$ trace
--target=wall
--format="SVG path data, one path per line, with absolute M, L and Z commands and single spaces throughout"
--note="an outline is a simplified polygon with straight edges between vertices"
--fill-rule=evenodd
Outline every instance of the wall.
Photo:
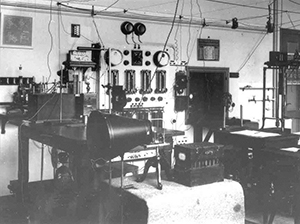
M 19 66 L 22 65 L 22 76 L 36 77 L 36 82 L 58 79 L 56 73 L 60 68 L 61 63 L 66 59 L 66 54 L 70 50 L 74 50 L 79 46 L 89 46 L 93 43 L 99 42 L 98 34 L 93 23 L 94 19 L 105 48 L 128 49 L 133 49 L 132 41 L 128 38 L 130 45 L 126 44 L 125 37 L 120 30 L 120 26 L 124 19 L 118 18 L 97 16 L 93 18 L 89 15 L 69 12 L 61 12 L 37 9 L 1 6 L 1 14 L 7 14 L 33 17 L 33 46 L 29 49 L 0 47 L 0 77 L 11 77 L 19 76 Z M 232 73 L 239 71 L 240 78 L 230 79 L 230 92 L 233 96 L 233 100 L 236 104 L 236 108 L 228 115 L 232 117 L 240 117 L 239 105 L 244 105 L 244 119 L 261 120 L 261 105 L 252 103 L 246 100 L 253 97 L 250 93 L 238 89 L 246 85 L 260 86 L 262 81 L 262 71 L 263 63 L 268 60 L 268 56 L 272 46 L 272 33 L 266 36 L 242 69 L 238 71 L 244 62 L 248 58 L 257 42 L 263 37 L 265 33 L 243 30 L 219 29 L 208 26 L 202 29 L 201 25 L 188 26 L 183 24 L 180 28 L 176 25 L 169 39 L 168 46 L 169 52 L 179 49 L 170 55 L 172 60 L 188 61 L 188 55 L 190 55 L 188 66 L 228 67 Z M 7 135 L 1 135 L 0 149 L 1 159 L 8 158 L 6 163 L 1 163 L 1 170 L 9 170 L 9 172 L 1 172 L 0 180 L 0 195 L 9 194 L 6 188 L 8 181 L 16 178 L 17 148 L 17 129 L 9 125 Z M 188 137 L 192 132 L 192 128 L 184 123 L 185 118 L 183 112 L 173 112 L 174 101 L 172 88 L 176 71 L 185 68 L 168 66 L 167 71 L 167 84 L 169 91 L 164 95 L 165 117 L 165 127 L 182 130 L 186 130 Z M 170 23 L 147 21 L 143 21 L 147 28 L 146 33 L 141 37 L 142 43 L 140 44 L 142 49 L 161 49 L 165 42 L 170 28 Z M 201 33 L 201 38 L 220 39 L 220 60 L 216 62 L 207 62 L 197 61 L 195 40 Z M 40 170 L 35 167 L 40 167 L 40 150 L 32 142 L 30 180 L 36 180 L 40 178 Z M 69 33 L 71 24 L 80 24 L 82 37 L 78 38 L 72 38 Z M 44 178 L 52 178 L 51 164 L 47 162 Z M 45 152 L 45 161 L 49 161 L 49 154 Z M 106 75 L 101 79 L 105 84 Z M 174 119 L 178 120 L 175 124 L 170 121 Z M 102 89 L 102 99 L 106 97 Z M 1 92 L 8 93 L 4 89 L 0 89 Z M 119 69 L 125 69 L 121 65 Z M 133 24 L 138 21 L 132 20 Z

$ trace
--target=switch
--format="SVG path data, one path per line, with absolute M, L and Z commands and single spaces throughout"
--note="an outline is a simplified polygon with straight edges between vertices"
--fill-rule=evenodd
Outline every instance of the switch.
M 71 37 L 74 37 L 79 38 L 80 36 L 80 24 L 71 24 Z

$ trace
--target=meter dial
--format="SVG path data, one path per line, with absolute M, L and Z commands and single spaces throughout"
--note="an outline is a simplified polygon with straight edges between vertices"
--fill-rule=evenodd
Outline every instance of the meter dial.
M 123 60 L 123 56 L 122 52 L 116 49 L 112 49 L 110 50 L 111 54 L 111 57 L 109 58 L 109 50 L 106 51 L 104 55 L 105 62 L 108 64 L 109 64 L 109 60 L 110 60 L 111 64 L 111 66 L 116 66 L 120 64 Z
M 169 54 L 165 51 L 157 51 L 153 56 L 153 60 L 155 65 L 158 67 L 163 67 L 169 64 L 170 58 Z

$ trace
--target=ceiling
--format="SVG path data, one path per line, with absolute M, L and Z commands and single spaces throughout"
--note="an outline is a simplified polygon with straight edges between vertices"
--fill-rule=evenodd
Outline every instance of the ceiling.
M 273 14 L 273 0 L 178 0 L 177 16 L 181 15 L 186 18 L 201 18 L 212 19 L 218 21 L 225 21 L 230 20 L 235 17 L 239 20 L 240 23 L 264 26 L 269 15 L 268 5 L 270 5 L 271 17 Z M 103 7 L 106 10 L 118 9 L 121 11 L 126 10 L 130 12 L 138 11 L 144 13 L 153 13 L 162 14 L 170 16 L 173 16 L 176 8 L 177 0 L 153 0 L 149 1 L 143 0 L 60 0 L 59 2 L 66 4 L 78 4 Z M 293 28 L 300 29 L 300 4 L 299 0 L 278 0 L 279 18 L 279 24 L 286 28 Z

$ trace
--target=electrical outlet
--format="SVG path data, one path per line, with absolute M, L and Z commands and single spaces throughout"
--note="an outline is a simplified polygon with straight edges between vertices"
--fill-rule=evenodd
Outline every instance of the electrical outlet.
M 80 36 L 80 24 L 71 24 L 71 37 L 75 37 L 79 38 Z

